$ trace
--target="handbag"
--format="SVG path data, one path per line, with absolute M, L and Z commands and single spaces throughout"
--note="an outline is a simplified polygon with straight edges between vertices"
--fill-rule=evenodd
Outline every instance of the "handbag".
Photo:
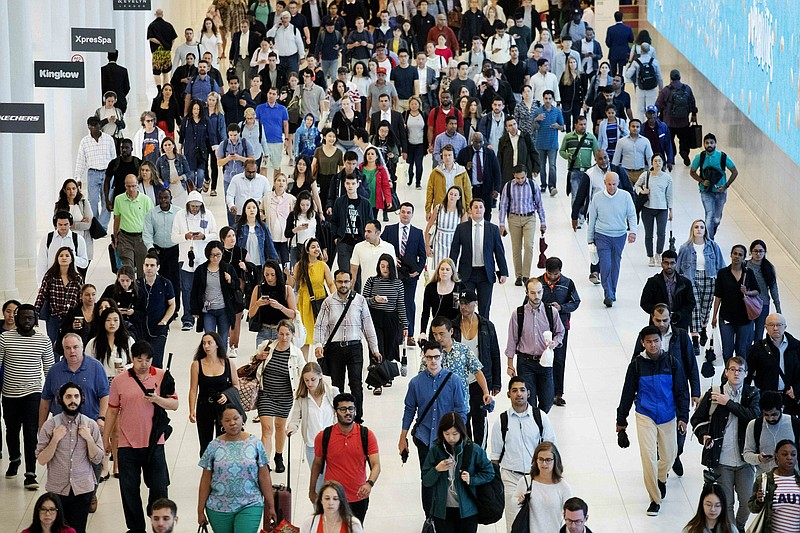
M 382 387 L 382 386 L 401 374 L 396 362 L 384 359 L 379 363 L 368 366 L 368 374 L 365 381 L 368 386 L 374 388 Z
M 436 529 L 433 517 L 432 516 L 427 518 L 426 519 L 422 528 L 421 533 L 436 533 Z
M 207 524 L 203 524 L 198 526 L 197 533 L 208 533 L 208 526 Z
M 107 236 L 107 231 L 102 225 L 96 217 L 92 217 L 90 225 L 89 232 L 90 236 L 94 239 L 99 239 L 103 238 Z
M 689 133 L 688 138 L 689 144 L 689 148 L 692 149 L 703 148 L 703 130 L 702 125 L 700 125 L 696 122 L 692 122 L 689 126 Z
M 391 195 L 391 207 L 389 208 L 384 208 L 384 211 L 389 212 L 395 212 L 399 210 L 400 202 L 399 198 L 397 194 L 394 190 L 392 190 Z
M 315 320 L 318 316 L 325 298 L 321 299 L 317 299 L 314 292 L 309 273 L 310 272 L 306 271 L 305 282 L 309 293 L 311 308 L 312 308 L 313 316 Z
M 747 313 L 748 319 L 752 321 L 759 317 L 763 309 L 763 302 L 759 295 L 749 296 L 745 294 L 743 297 L 744 299 L 744 303 Z M 746 273 L 743 273 L 742 282 L 742 286 L 744 286 Z
M 241 288 L 236 287 L 233 292 L 233 300 L 232 304 L 235 311 L 237 313 L 244 311 L 247 307 L 245 298 L 244 293 Z
M 754 519 L 746 529 L 746 533 L 762 533 L 766 531 L 767 497 L 766 483 L 768 474 L 766 472 L 761 474 L 761 486 L 764 493 L 764 504 L 761 510 L 756 515 Z
M 641 212 L 645 205 L 649 200 L 649 193 L 638 193 L 636 197 L 636 201 L 635 205 L 637 217 L 638 218 Z M 650 172 L 647 170 L 645 188 L 649 189 L 649 182 Z
M 518 512 L 511 526 L 510 533 L 530 533 L 530 498 L 531 500 L 530 483 L 528 489 L 524 496 L 524 499 Z
M 255 378 L 257 371 L 261 361 L 257 360 L 242 366 L 237 369 L 237 376 L 241 379 Z
M 254 375 L 251 377 L 240 377 L 239 382 L 239 392 L 241 399 L 242 408 L 247 412 L 256 409 L 257 405 L 258 389 L 259 389 L 256 377 Z

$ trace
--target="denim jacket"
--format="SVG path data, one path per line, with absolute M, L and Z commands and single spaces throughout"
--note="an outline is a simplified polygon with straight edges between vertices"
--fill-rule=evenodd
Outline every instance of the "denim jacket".
M 255 227 L 255 232 L 258 240 L 259 248 L 261 252 L 261 257 L 257 258 L 250 258 L 250 261 L 259 265 L 264 265 L 268 259 L 280 260 L 276 250 L 269 230 L 263 222 L 258 222 Z M 237 233 L 237 245 L 246 249 L 250 228 L 247 223 L 243 223 L 240 229 Z
M 157 170 L 161 179 L 165 182 L 165 186 L 169 187 L 170 171 L 169 159 L 166 155 L 161 155 L 156 162 Z M 175 168 L 179 176 L 183 176 L 184 178 L 181 183 L 185 191 L 187 187 L 185 177 L 190 171 L 189 165 L 187 159 L 182 155 L 178 154 L 174 159 Z
M 692 242 L 686 242 L 679 249 L 676 269 L 678 273 L 687 278 L 693 283 L 696 269 L 697 262 L 696 253 Z M 727 266 L 723 255 L 718 245 L 713 240 L 706 240 L 704 247 L 705 269 L 709 277 L 716 278 L 718 271 Z

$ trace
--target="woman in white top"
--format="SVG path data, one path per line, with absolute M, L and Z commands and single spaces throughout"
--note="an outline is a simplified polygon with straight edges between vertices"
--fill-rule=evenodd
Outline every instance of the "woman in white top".
M 497 0 L 488 0 L 487 5 L 483 8 L 483 12 L 489 20 L 490 10 L 494 9 L 494 17 L 491 21 L 491 25 L 495 20 L 499 20 L 506 24 L 507 19 L 503 9 L 499 4 L 498 6 Z
M 316 436 L 327 427 L 336 423 L 336 417 L 332 399 L 339 393 L 338 388 L 332 385 L 329 377 L 323 375 L 323 371 L 318 363 L 313 361 L 304 365 L 295 395 L 295 399 L 286 428 L 288 437 L 299 431 L 305 443 L 305 452 L 307 461 L 310 468 L 314 460 L 314 444 Z M 319 492 L 324 476 L 320 475 L 318 479 L 317 490 Z
M 223 52 L 222 38 L 221 37 L 216 24 L 212 18 L 206 17 L 203 23 L 203 27 L 199 33 L 199 43 L 205 46 L 205 47 L 212 55 L 212 66 L 219 69 L 219 59 Z
M 250 63 L 251 68 L 256 66 L 259 74 L 268 64 L 268 56 L 271 51 L 269 48 L 268 43 L 264 38 L 260 43 L 260 47 L 254 51 Z
M 553 443 L 546 441 L 540 443 L 534 451 L 530 474 L 522 477 L 517 484 L 515 495 L 521 505 L 525 499 L 526 494 L 530 492 L 529 507 L 529 516 L 530 532 L 544 532 L 557 531 L 563 526 L 563 505 L 572 495 L 571 487 L 563 479 L 562 475 L 563 469 L 561 457 L 556 447 Z
M 305 521 L 300 529 L 300 533 L 316 533 L 320 531 L 327 533 L 363 533 L 363 528 L 358 518 L 353 515 L 347 500 L 344 488 L 339 482 L 331 480 L 325 483 L 318 492 L 315 504 L 314 514 Z
M 96 110 L 95 116 L 101 120 L 101 128 L 102 132 L 107 134 L 114 138 L 116 143 L 123 138 L 121 131 L 125 128 L 125 124 L 122 111 L 115 106 L 117 99 L 116 93 L 112 91 L 107 91 L 103 97 L 104 105 Z
M 59 193 L 59 199 L 55 204 L 54 213 L 60 211 L 69 211 L 73 218 L 73 224 L 71 229 L 79 234 L 84 238 L 86 245 L 88 259 L 91 261 L 93 257 L 93 239 L 89 231 L 94 215 L 89 201 L 82 195 L 76 181 L 72 177 L 65 180 Z
M 447 75 L 448 61 L 443 57 L 436 54 L 436 45 L 431 42 L 427 42 L 425 51 L 427 59 L 426 62 L 426 66 L 435 70 L 438 78 L 443 75 Z
M 539 40 L 531 43 L 528 52 L 528 57 L 532 58 L 534 54 L 534 48 L 536 44 L 541 44 L 544 46 L 541 57 L 547 59 L 550 64 L 551 69 L 552 67 L 553 59 L 558 52 L 555 44 L 552 39 L 552 36 L 549 30 L 543 29 L 540 34 Z
M 289 215 L 293 209 L 296 201 L 295 197 L 287 192 L 288 180 L 284 174 L 279 174 L 273 180 L 273 191 L 267 191 L 261 202 L 262 216 L 270 232 L 276 251 L 279 255 L 281 266 L 289 261 L 288 239 L 285 235 L 286 226 Z
M 351 75 L 350 82 L 354 84 L 360 96 L 360 107 L 357 106 L 353 109 L 357 110 L 366 108 L 366 100 L 372 80 L 367 69 L 365 63 L 361 61 L 356 61 L 353 66 L 353 74 Z
M 667 220 L 672 220 L 672 207 L 673 203 L 672 178 L 664 169 L 663 157 L 659 154 L 654 154 L 651 160 L 651 170 L 642 174 L 635 185 L 636 194 L 649 194 L 648 199 L 642 209 L 641 216 L 645 229 L 645 245 L 650 267 L 654 267 L 661 263 L 661 254 L 664 248 Z M 653 228 L 656 221 L 658 225 L 656 256 L 653 255 Z

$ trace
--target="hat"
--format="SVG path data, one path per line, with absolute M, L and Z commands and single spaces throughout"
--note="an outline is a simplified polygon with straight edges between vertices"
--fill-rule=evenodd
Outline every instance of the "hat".
M 613 93 L 614 91 L 613 87 L 606 85 L 607 86 L 599 87 L 599 89 L 598 89 L 600 93 L 607 93 L 605 94 Z
M 469 303 L 473 302 L 478 301 L 477 296 L 474 290 L 470 289 L 466 289 L 459 293 L 459 303 Z
M 645 112 L 651 112 L 658 113 L 658 109 L 655 105 L 651 105 L 646 107 Z
M 576 8 L 572 10 L 572 14 L 574 15 L 577 14 L 581 14 L 582 16 L 582 11 L 580 9 Z
M 676 69 L 672 69 L 670 73 L 670 79 L 673 80 L 679 80 L 681 77 L 680 71 Z
M 383 67 L 378 67 L 376 71 L 377 74 L 386 74 L 387 72 L 385 68 Z
M 334 20 L 331 17 L 327 16 L 323 18 L 323 26 L 334 26 L 335 24 Z

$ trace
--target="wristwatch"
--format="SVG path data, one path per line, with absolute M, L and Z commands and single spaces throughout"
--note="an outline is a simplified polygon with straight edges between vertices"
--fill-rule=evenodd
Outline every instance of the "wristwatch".
M 366 482 L 367 483 L 372 487 L 374 487 L 375 483 L 376 482 L 370 479 L 367 479 Z

